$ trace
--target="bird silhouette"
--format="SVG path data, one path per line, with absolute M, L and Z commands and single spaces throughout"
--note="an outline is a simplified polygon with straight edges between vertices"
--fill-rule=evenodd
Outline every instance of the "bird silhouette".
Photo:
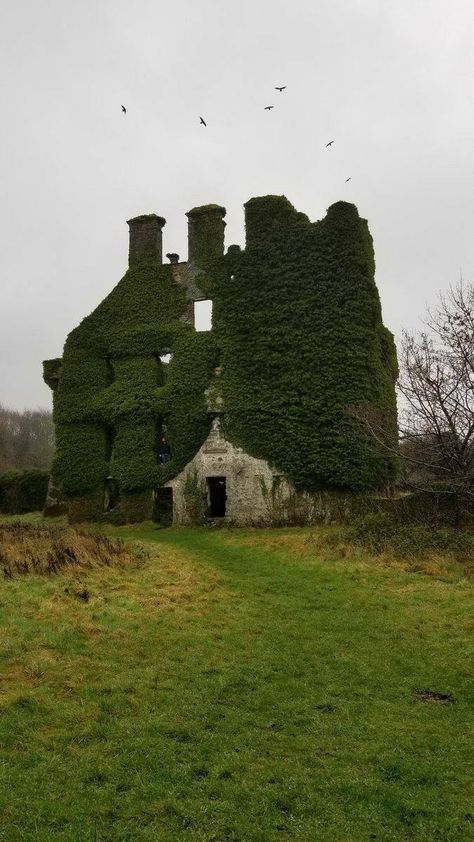
M 205 125 L 203 126 L 207 127 L 207 125 L 203 118 L 201 116 L 200 118 L 200 124 Z
M 268 106 L 267 106 L 263 109 L 266 110 L 270 110 L 274 108 L 274 106 L 272 105 Z
M 335 141 L 333 140 L 329 142 L 326 145 L 326 147 L 330 147 Z
M 287 86 L 275 86 L 275 89 L 281 92 L 286 89 Z
M 346 183 L 350 181 L 351 179 L 351 177 L 350 177 L 346 179 L 344 183 Z
M 126 114 L 126 109 L 124 105 L 121 105 L 122 112 L 125 114 Z

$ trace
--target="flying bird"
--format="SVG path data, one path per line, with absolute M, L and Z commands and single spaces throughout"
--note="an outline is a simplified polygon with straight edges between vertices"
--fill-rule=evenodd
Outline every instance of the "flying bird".
M 275 86 L 275 89 L 281 92 L 286 89 L 287 86 Z
M 124 105 L 121 105 L 122 112 L 125 114 L 126 114 L 126 109 Z
M 266 110 L 270 110 L 274 108 L 274 106 L 272 105 L 268 106 L 267 106 L 263 109 Z
M 350 181 L 351 179 L 351 177 L 350 177 L 346 179 L 344 183 L 346 183 Z
M 203 118 L 201 116 L 200 118 L 200 124 L 205 125 L 203 126 L 207 127 L 207 125 Z
M 326 144 L 326 147 L 329 147 L 336 141 L 332 140 Z

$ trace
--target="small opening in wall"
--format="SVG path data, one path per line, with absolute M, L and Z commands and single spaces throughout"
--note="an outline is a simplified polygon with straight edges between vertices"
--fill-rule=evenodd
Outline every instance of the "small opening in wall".
M 157 355 L 155 356 L 156 366 L 156 384 L 159 386 L 163 386 L 166 381 L 166 366 L 163 364 L 161 356 Z
M 106 355 L 106 385 L 109 386 L 114 382 L 115 378 L 115 372 L 114 368 L 113 361 L 110 355 Z
M 105 445 L 105 462 L 111 462 L 114 457 L 115 445 L 116 431 L 112 426 L 108 425 L 106 428 Z
M 172 452 L 171 445 L 168 438 L 165 425 L 161 419 L 157 419 L 155 430 L 155 451 L 158 464 L 162 466 L 168 463 L 172 457 Z
M 194 323 L 196 331 L 200 332 L 212 330 L 212 315 L 213 301 L 208 299 L 206 300 L 199 300 L 194 302 Z
M 209 477 L 206 478 L 208 489 L 209 511 L 209 516 L 212 518 L 221 518 L 226 516 L 226 502 L 227 498 L 226 491 L 226 478 L 221 476 Z

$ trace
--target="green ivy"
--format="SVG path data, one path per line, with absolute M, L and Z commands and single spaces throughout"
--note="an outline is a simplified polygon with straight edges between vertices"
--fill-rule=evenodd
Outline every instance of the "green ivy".
M 218 360 L 214 340 L 210 333 L 198 334 L 180 319 L 186 308 L 185 291 L 173 281 L 171 267 L 148 261 L 132 266 L 108 297 L 69 336 L 65 345 L 54 403 L 54 413 L 57 435 L 57 448 L 53 471 L 55 482 L 68 498 L 76 500 L 75 508 L 100 515 L 103 504 L 103 491 L 106 478 L 112 474 L 118 482 L 122 493 L 134 500 L 139 500 L 138 493 L 162 484 L 181 470 L 201 445 L 210 429 L 204 393 Z M 172 449 L 172 460 L 165 466 L 158 465 L 157 444 L 161 434 L 166 434 Z M 166 353 L 172 353 L 172 360 L 165 364 L 159 358 Z
M 227 210 L 216 204 L 210 204 L 205 206 L 195 207 L 186 214 L 188 218 L 188 239 L 189 261 L 201 269 L 204 274 L 199 277 L 199 284 L 203 293 L 209 295 L 217 281 L 222 277 L 224 270 L 224 234 L 225 224 L 222 219 Z
M 228 272 L 233 278 L 223 277 L 215 292 L 215 330 L 222 353 L 222 390 L 225 408 L 225 430 L 227 437 L 253 455 L 268 460 L 291 479 L 299 489 L 313 490 L 325 488 L 359 491 L 382 487 L 394 479 L 397 461 L 385 452 L 377 452 L 348 410 L 353 404 L 373 404 L 394 419 L 396 412 L 394 385 L 396 373 L 396 356 L 392 335 L 383 327 L 380 304 L 375 282 L 372 240 L 366 224 L 353 205 L 341 201 L 330 207 L 324 220 L 311 224 L 303 214 L 298 214 L 285 197 L 269 196 L 250 200 L 246 206 L 246 250 L 228 249 Z
M 169 482 L 191 461 L 211 428 L 205 393 L 224 400 L 224 429 L 229 440 L 253 456 L 264 458 L 289 477 L 298 489 L 368 490 L 384 486 L 395 478 L 396 462 L 388 453 L 375 451 L 348 408 L 356 404 L 368 404 L 387 416 L 395 434 L 396 409 L 394 387 L 397 369 L 393 337 L 383 326 L 379 299 L 374 279 L 374 257 L 370 232 L 354 206 L 341 201 L 330 207 L 324 220 L 312 224 L 305 215 L 296 211 L 285 197 L 269 196 L 250 200 L 246 206 L 246 249 L 231 246 L 223 258 L 224 209 L 216 205 L 189 211 L 190 260 L 198 272 L 200 289 L 214 301 L 214 330 L 198 334 L 183 319 L 187 306 L 185 291 L 173 278 L 172 268 L 150 259 L 135 260 L 115 289 L 67 338 L 62 359 L 45 362 L 45 379 L 55 388 L 54 413 L 58 448 L 53 468 L 54 482 L 70 502 L 69 513 L 74 518 L 101 516 L 105 481 L 111 475 L 119 482 L 122 499 L 117 517 L 138 519 L 151 513 L 151 489 Z M 158 440 L 164 433 L 171 445 L 172 460 L 162 467 L 158 462 Z M 167 352 L 173 354 L 169 364 L 159 360 Z

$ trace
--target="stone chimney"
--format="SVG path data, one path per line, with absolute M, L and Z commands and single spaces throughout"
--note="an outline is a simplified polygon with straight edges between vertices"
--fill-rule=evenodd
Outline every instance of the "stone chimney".
M 226 213 L 226 208 L 213 204 L 194 208 L 187 213 L 188 221 L 188 260 L 205 271 L 210 270 L 218 259 L 224 255 L 224 235 L 225 223 L 223 218 Z
M 127 221 L 129 232 L 129 267 L 148 260 L 155 260 L 162 264 L 162 229 L 166 222 L 164 218 L 154 214 L 138 216 Z

